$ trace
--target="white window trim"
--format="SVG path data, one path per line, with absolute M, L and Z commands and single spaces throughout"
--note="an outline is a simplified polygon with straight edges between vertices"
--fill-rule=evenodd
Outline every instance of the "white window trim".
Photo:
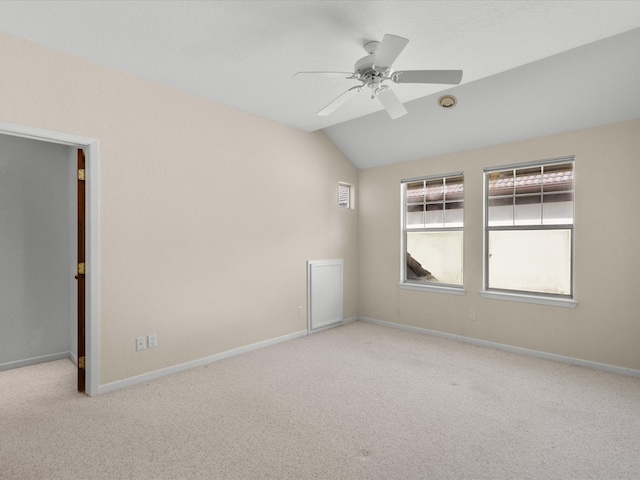
M 426 284 L 428 283 L 411 283 L 407 281 L 403 282 L 401 281 L 398 285 L 399 289 L 438 293 L 444 294 L 457 295 L 461 296 L 467 294 L 463 286 L 439 285 L 435 283 Z
M 348 209 L 354 209 L 354 189 L 353 185 L 346 182 L 338 181 L 338 207 Z M 339 200 L 339 193 L 340 187 L 346 187 L 348 190 L 348 194 L 347 199 L 348 205 L 340 205 Z
M 528 303 L 560 307 L 575 308 L 578 302 L 570 298 L 557 298 L 550 296 L 539 295 L 524 293 L 503 292 L 492 290 L 484 290 L 480 292 L 481 297 L 489 299 Z
M 445 177 L 464 176 L 464 171 L 458 171 L 445 174 L 431 175 L 406 179 L 401 180 L 400 199 L 401 218 L 400 241 L 401 246 L 400 259 L 400 279 L 398 285 L 399 289 L 438 293 L 457 295 L 465 295 L 464 282 L 464 252 L 463 255 L 463 284 L 459 285 L 445 284 L 434 282 L 412 282 L 406 280 L 406 237 L 405 233 L 406 219 L 406 199 L 404 185 L 416 181 L 435 179 L 439 179 Z M 464 233 L 464 224 L 460 229 Z
M 483 175 L 483 289 L 479 293 L 482 298 L 561 307 L 575 308 L 578 303 L 575 299 L 574 281 L 575 277 L 575 237 L 574 233 L 575 229 L 575 156 L 569 156 L 537 161 L 519 163 L 493 167 L 485 167 Z M 571 296 L 561 297 L 550 294 L 517 291 L 509 292 L 499 290 L 489 289 L 487 285 L 488 279 L 488 264 L 487 251 L 488 231 L 487 226 L 488 218 L 487 185 L 487 174 L 492 172 L 506 170 L 514 168 L 525 168 L 529 166 L 547 165 L 564 162 L 574 162 L 574 211 L 572 227 L 571 276 L 571 286 L 572 292 Z

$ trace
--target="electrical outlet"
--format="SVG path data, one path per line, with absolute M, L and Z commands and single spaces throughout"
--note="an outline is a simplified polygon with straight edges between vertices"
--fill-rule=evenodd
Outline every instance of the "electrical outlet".
M 157 338 L 156 334 L 151 334 L 147 336 L 148 343 L 148 347 L 151 348 L 157 347 Z
M 145 337 L 140 337 L 136 338 L 136 351 L 141 351 L 145 349 Z
M 469 313 L 469 319 L 473 321 L 476 320 L 476 314 L 475 310 L 470 310 Z
M 298 309 L 298 315 L 301 316 L 302 316 L 303 312 L 303 306 L 299 306 Z

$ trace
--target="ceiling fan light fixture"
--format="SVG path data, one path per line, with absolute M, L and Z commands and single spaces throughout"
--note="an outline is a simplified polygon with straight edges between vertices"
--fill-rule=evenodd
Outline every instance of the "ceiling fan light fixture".
M 299 72 L 294 75 L 303 74 L 312 74 L 335 78 L 343 78 L 357 81 L 362 84 L 349 89 L 337 97 L 316 114 L 322 116 L 329 115 L 345 103 L 349 99 L 366 87 L 371 89 L 371 99 L 377 98 L 392 119 L 405 115 L 407 111 L 400 100 L 388 85 L 381 84 L 388 81 L 398 84 L 459 84 L 462 78 L 463 70 L 414 70 L 392 71 L 392 65 L 409 42 L 406 38 L 390 34 L 385 34 L 381 42 L 369 41 L 363 45 L 368 55 L 358 60 L 355 64 L 353 73 L 343 72 L 321 72 L 315 71 Z M 447 108 L 456 105 L 456 99 L 452 96 L 440 98 L 440 106 Z
M 457 98 L 452 95 L 442 95 L 438 100 L 438 104 L 443 108 L 450 108 L 454 107 L 457 103 Z

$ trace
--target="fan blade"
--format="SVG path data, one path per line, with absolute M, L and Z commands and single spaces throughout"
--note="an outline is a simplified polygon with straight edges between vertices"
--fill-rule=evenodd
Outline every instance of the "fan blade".
M 411 70 L 409 71 L 400 71 L 394 72 L 391 76 L 391 80 L 396 83 L 417 83 L 440 84 L 458 84 L 462 81 L 463 70 Z
M 307 75 L 307 74 L 325 77 L 328 78 L 350 78 L 354 77 L 354 73 L 350 72 L 345 72 L 323 71 L 301 71 L 294 74 L 294 77 L 298 75 Z
M 407 111 L 402 103 L 392 90 L 386 85 L 379 88 L 376 92 L 376 96 L 380 101 L 391 118 L 394 119 L 398 118 L 406 114 Z
M 374 68 L 378 71 L 383 71 L 388 70 L 410 40 L 405 38 L 389 34 L 385 34 L 382 42 L 376 55 L 374 63 Z
M 336 110 L 354 96 L 362 90 L 362 85 L 358 85 L 349 89 L 336 98 L 316 114 L 319 116 L 328 116 Z

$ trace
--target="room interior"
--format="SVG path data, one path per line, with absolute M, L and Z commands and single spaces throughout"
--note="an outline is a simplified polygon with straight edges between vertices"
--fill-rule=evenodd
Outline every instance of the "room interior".
M 98 396 L 88 398 L 74 391 L 74 371 L 68 360 L 56 360 L 0 373 L 0 418 L 3 479 L 65 478 L 206 479 L 409 479 L 568 479 L 595 478 L 636 479 L 640 463 L 638 444 L 640 383 L 637 378 L 561 363 L 358 321 Z
M 91 287 L 89 394 L 94 396 L 308 334 L 308 261 L 343 260 L 342 323 L 359 320 L 640 376 L 638 301 L 633 290 L 639 279 L 640 259 L 635 246 L 640 227 L 637 213 L 640 137 L 640 4 L 630 2 L 309 2 L 9 2 L 2 4 L 0 50 L 5 75 L 0 76 L 1 133 L 88 149 L 92 257 L 87 266 Z M 570 156 L 576 161 L 574 309 L 482 298 L 483 256 L 483 168 L 495 166 Z M 400 289 L 400 183 L 405 179 L 459 171 L 465 174 L 464 296 Z M 344 79 L 297 78 L 296 71 L 349 69 L 364 54 L 363 41 L 380 40 L 386 32 L 410 39 L 398 68 L 463 69 L 461 85 L 392 85 L 409 113 L 393 121 L 366 93 L 327 118 L 315 113 L 350 86 Z M 72 338 L 67 349 L 59 344 L 45 352 L 1 358 L 5 364 L 58 353 L 73 355 Z M 337 207 L 338 184 L 353 186 L 353 208 Z M 136 351 L 135 339 L 155 333 L 159 346 Z M 455 108 L 443 110 L 436 102 L 445 92 L 458 98 Z M 2 155 L 0 170 L 10 172 L 8 154 Z M 71 191 L 68 177 L 60 184 Z M 152 26 L 138 28 L 143 18 Z

